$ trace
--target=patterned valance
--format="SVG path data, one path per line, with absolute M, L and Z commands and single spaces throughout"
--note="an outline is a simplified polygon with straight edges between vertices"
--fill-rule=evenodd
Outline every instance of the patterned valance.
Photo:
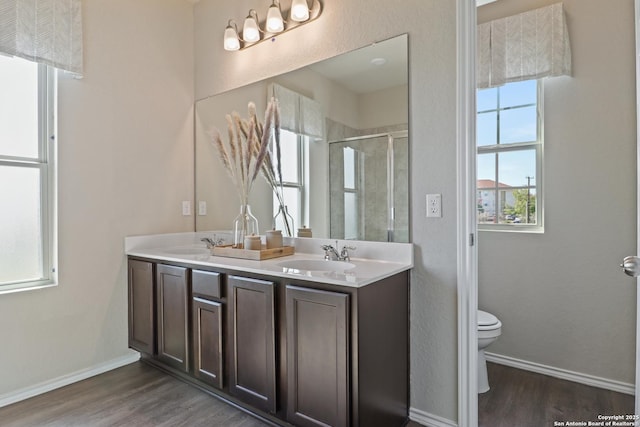
M 477 88 L 495 87 L 510 82 L 571 74 L 571 54 L 568 33 L 562 3 L 557 3 L 552 5 L 508 17 L 495 20 L 478 25 L 477 34 Z
M 316 101 L 275 83 L 269 86 L 268 93 L 269 98 L 274 97 L 277 99 L 280 110 L 280 128 L 319 139 L 324 137 L 324 116 L 322 110 L 322 106 Z
M 0 0 L 0 53 L 24 58 L 32 61 L 49 65 L 72 73 L 82 77 L 83 64 L 82 23 L 81 0 Z

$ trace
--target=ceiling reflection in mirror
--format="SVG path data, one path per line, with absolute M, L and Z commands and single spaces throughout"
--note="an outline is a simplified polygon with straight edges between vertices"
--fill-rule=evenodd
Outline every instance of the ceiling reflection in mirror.
M 280 105 L 281 119 L 281 158 L 284 193 L 288 212 L 293 218 L 295 230 L 302 228 L 306 236 L 340 239 L 409 242 L 408 90 L 407 35 L 401 35 L 306 67 L 203 99 L 196 103 L 196 154 L 195 158 L 196 210 L 196 231 L 230 230 L 240 208 L 240 200 L 210 137 L 211 130 L 217 128 L 225 139 L 227 135 L 226 115 L 234 111 L 247 118 L 248 102 L 255 103 L 258 117 L 262 120 L 268 99 L 275 94 Z M 261 175 L 255 182 L 249 198 L 252 213 L 258 219 L 260 234 L 275 227 L 281 229 L 277 217 L 278 203 L 274 203 L 274 192 Z

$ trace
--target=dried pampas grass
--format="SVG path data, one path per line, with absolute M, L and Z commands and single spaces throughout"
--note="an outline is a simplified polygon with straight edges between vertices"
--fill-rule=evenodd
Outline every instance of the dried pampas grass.
M 265 175 L 265 159 L 268 158 L 271 136 L 274 135 L 279 148 L 279 113 L 276 100 L 272 98 L 269 102 L 265 112 L 264 127 L 259 121 L 256 114 L 256 108 L 254 102 L 249 102 L 248 107 L 249 119 L 244 119 L 236 111 L 225 116 L 227 124 L 228 141 L 224 142 L 218 130 L 214 128 L 210 134 L 213 145 L 217 148 L 221 161 L 237 189 L 241 204 L 246 205 L 254 181 L 261 170 Z

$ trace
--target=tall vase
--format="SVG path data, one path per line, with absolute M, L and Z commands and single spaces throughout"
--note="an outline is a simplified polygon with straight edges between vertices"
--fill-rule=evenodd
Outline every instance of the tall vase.
M 243 248 L 245 236 L 255 235 L 259 235 L 258 220 L 252 215 L 250 205 L 246 204 L 240 205 L 240 212 L 234 221 L 234 243 L 233 247 L 238 248 Z
M 289 214 L 288 209 L 286 205 L 280 205 L 278 211 L 274 217 L 274 229 L 282 230 L 283 235 L 289 237 L 294 237 L 295 228 L 294 223 L 293 217 Z

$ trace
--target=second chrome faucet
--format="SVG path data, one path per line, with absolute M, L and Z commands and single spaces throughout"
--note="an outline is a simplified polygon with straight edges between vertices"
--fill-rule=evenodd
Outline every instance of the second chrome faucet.
M 324 260 L 344 261 L 349 262 L 350 260 L 350 256 L 349 251 L 356 250 L 356 247 L 344 245 L 339 254 L 336 248 L 338 247 L 338 243 L 336 240 L 336 246 L 328 245 L 322 245 L 322 248 L 325 252 Z

